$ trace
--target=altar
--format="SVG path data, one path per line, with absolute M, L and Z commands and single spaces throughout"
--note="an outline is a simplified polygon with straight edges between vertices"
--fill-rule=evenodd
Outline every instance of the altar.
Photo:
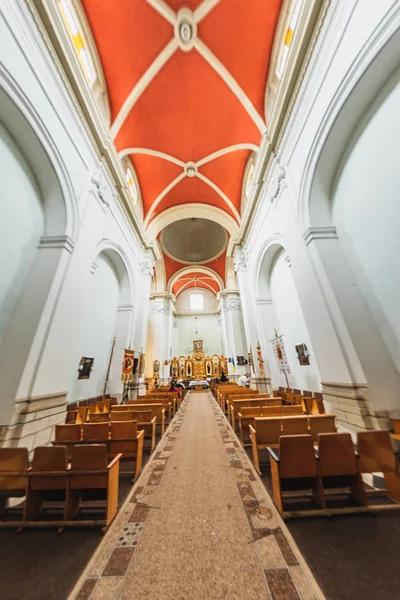
M 207 380 L 200 380 L 196 381 L 191 381 L 189 384 L 189 389 L 207 389 L 209 388 L 209 384 Z
M 220 356 L 216 354 L 210 355 L 204 353 L 202 340 L 195 340 L 193 343 L 193 351 L 191 355 L 175 357 L 171 360 L 170 367 L 170 376 L 174 378 L 186 378 L 204 381 L 208 378 L 221 378 L 222 372 L 227 373 L 227 360 L 225 356 Z

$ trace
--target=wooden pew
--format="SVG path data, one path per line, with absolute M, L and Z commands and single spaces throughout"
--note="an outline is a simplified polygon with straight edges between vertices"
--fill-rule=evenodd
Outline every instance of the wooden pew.
M 127 406 L 132 406 L 135 411 L 138 407 L 142 408 L 142 407 L 151 405 L 152 406 L 161 405 L 165 409 L 164 416 L 164 423 L 171 422 L 172 418 L 172 405 L 170 400 L 166 399 L 160 398 L 156 400 L 152 399 L 142 399 L 145 397 L 141 397 L 141 401 L 129 401 Z M 159 421 L 157 418 L 157 424 Z
M 285 416 L 281 418 L 282 426 L 282 435 L 294 435 L 309 434 L 309 422 L 307 416 Z
M 150 440 L 150 453 L 152 453 L 155 447 L 156 441 L 156 424 L 157 418 L 155 414 L 154 417 L 151 408 L 147 410 L 132 411 L 133 416 L 133 420 L 138 422 L 138 429 L 144 431 L 144 439 L 149 438 Z
M 258 395 L 254 396 L 252 395 L 250 396 L 245 396 L 241 397 L 235 396 L 232 399 L 229 395 L 227 403 L 228 411 L 228 419 L 231 424 L 233 429 L 236 430 L 236 422 L 237 416 L 243 406 L 280 406 L 282 402 L 280 398 L 270 398 L 269 395 Z
M 309 493 L 320 508 L 326 509 L 326 504 L 322 484 L 317 465 L 317 461 L 311 436 L 308 434 L 296 435 L 281 436 L 279 440 L 279 456 L 269 446 L 273 498 L 274 502 L 284 519 L 297 513 L 285 510 L 284 499 L 294 497 L 299 500 L 301 491 L 308 497 Z
M 269 447 L 276 448 L 279 446 L 279 439 L 282 434 L 281 429 L 281 418 L 279 417 L 266 418 L 260 417 L 256 417 L 254 421 L 254 427 L 249 424 L 249 430 L 252 448 L 254 466 L 261 476 L 261 473 L 258 450 L 265 449 Z
M 318 443 L 318 437 L 320 433 L 333 433 L 337 431 L 335 419 L 335 415 L 323 414 L 325 415 L 309 415 L 309 423 L 310 433 L 312 437 L 314 443 Z
M 118 495 L 119 463 L 122 455 L 118 454 L 108 464 L 106 445 L 98 444 L 78 445 L 72 448 L 71 469 L 69 480 L 68 495 L 65 519 L 65 525 L 75 525 L 79 523 L 84 526 L 92 525 L 103 526 L 105 530 L 115 517 L 118 509 Z M 78 522 L 74 520 L 80 509 L 84 508 L 84 503 L 88 500 L 105 500 L 105 518 Z
M 42 513 L 43 506 L 44 502 L 49 503 L 62 503 L 62 516 L 55 520 L 63 521 L 66 517 L 67 494 L 69 479 L 68 455 L 66 446 L 47 446 L 43 447 L 35 447 L 33 457 L 32 466 L 28 473 L 29 477 L 29 485 L 24 510 L 24 521 L 27 522 L 38 520 Z
M 230 421 L 229 407 L 231 402 L 236 399 L 250 399 L 256 397 L 261 397 L 258 391 L 251 391 L 244 389 L 246 388 L 241 388 L 241 390 L 233 392 L 233 393 L 229 392 L 229 393 L 223 396 L 223 406 L 222 408 L 224 413 L 228 415 L 228 420 Z M 270 396 L 268 395 L 264 395 L 264 399 Z
M 152 418 L 156 416 L 156 424 L 160 426 L 160 435 L 163 436 L 165 429 L 165 410 L 164 406 L 160 403 L 154 403 L 156 404 L 148 403 L 141 404 L 134 401 L 129 401 L 128 407 L 132 408 L 133 412 L 151 410 L 152 414 Z
M 390 419 L 392 427 L 394 433 L 390 433 L 390 437 L 397 442 L 400 442 L 400 417 L 399 419 L 393 418 Z
M 368 507 L 368 501 L 357 458 L 350 433 L 324 433 L 318 435 L 318 457 L 319 471 L 325 496 L 328 501 L 327 490 L 335 490 L 339 488 L 344 488 L 348 489 L 350 495 L 357 504 L 364 507 Z M 330 508 L 328 502 L 326 507 Z
M 387 495 L 395 501 L 400 503 L 400 473 L 398 461 L 393 451 L 389 432 L 382 430 L 380 431 L 372 431 L 358 432 L 357 437 L 357 447 L 359 456 L 360 468 L 361 473 L 373 473 L 378 472 L 383 474 L 385 482 Z
M 144 431 L 138 431 L 138 426 L 137 421 L 132 421 L 128 422 L 111 422 L 111 436 L 108 445 L 108 456 L 113 457 L 122 454 L 120 458 L 123 461 L 128 460 L 130 461 L 135 460 L 135 467 L 132 481 L 134 482 L 140 474 L 142 466 Z
M 254 417 L 292 416 L 291 415 L 303 416 L 302 410 L 302 406 L 283 406 L 279 404 L 275 406 L 247 407 L 242 407 L 241 412 L 238 414 L 240 437 L 241 442 L 244 447 L 252 445 L 251 443 L 247 443 L 247 437 L 249 434 L 249 425 L 254 426 Z
M 68 455 L 72 458 L 72 448 L 77 445 L 99 444 L 100 443 L 105 445 L 107 449 L 109 457 L 112 458 L 117 454 L 123 452 L 122 460 L 131 460 L 135 459 L 134 481 L 140 472 L 143 460 L 143 448 L 144 430 L 138 431 L 138 425 L 137 421 L 112 421 L 109 423 L 86 423 L 82 425 L 64 425 L 56 426 L 55 440 L 52 443 L 53 446 L 66 446 L 68 450 Z M 72 427 L 82 428 L 82 434 L 79 440 L 76 439 L 77 435 L 77 430 L 71 430 Z M 123 437 L 117 439 L 118 431 Z M 129 437 L 132 433 L 133 437 Z
M 89 412 L 89 423 L 93 423 L 108 422 L 110 421 L 110 413 L 108 412 L 95 413 L 91 412 L 90 414 Z
M 9 509 L 8 502 L 10 498 L 25 498 L 28 487 L 28 479 L 27 475 L 29 464 L 28 452 L 27 448 L 0 448 L 0 517 L 6 513 Z

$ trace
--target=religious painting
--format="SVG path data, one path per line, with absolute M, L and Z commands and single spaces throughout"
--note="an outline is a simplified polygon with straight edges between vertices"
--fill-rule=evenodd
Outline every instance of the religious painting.
M 276 360 L 280 371 L 282 373 L 290 374 L 290 369 L 287 357 L 283 340 L 283 336 L 277 336 L 271 341 Z
M 190 377 L 191 375 L 192 377 L 192 366 L 191 362 L 188 361 L 186 364 L 186 376 Z
M 300 365 L 302 366 L 306 366 L 310 364 L 309 356 L 309 352 L 307 348 L 306 344 L 295 345 Z
M 212 365 L 210 360 L 206 361 L 206 374 L 207 376 L 211 376 L 212 374 Z
M 78 379 L 89 379 L 90 377 L 91 371 L 93 366 L 94 358 L 82 357 L 78 368 Z
M 247 358 L 246 360 L 244 356 L 238 356 L 236 357 L 237 361 L 237 365 L 240 366 L 246 366 L 248 363 Z
M 125 349 L 123 361 L 122 365 L 121 382 L 131 382 L 133 379 L 134 355 L 134 351 L 130 349 Z
M 139 377 L 141 377 L 144 375 L 145 365 L 145 354 L 141 353 L 140 355 L 139 364 Z
M 196 351 L 203 351 L 203 341 L 201 340 L 194 340 L 193 343 L 193 350 Z
M 160 362 L 159 360 L 155 360 L 154 362 L 153 360 L 153 377 L 158 380 L 159 376 L 160 368 Z

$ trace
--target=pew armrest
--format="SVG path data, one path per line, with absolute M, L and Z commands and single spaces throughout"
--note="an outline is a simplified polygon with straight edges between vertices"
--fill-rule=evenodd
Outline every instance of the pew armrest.
M 116 455 L 108 465 L 107 468 L 109 470 L 117 463 L 118 463 L 121 458 L 122 458 L 123 454 L 121 453 L 120 453 Z
M 271 447 L 268 447 L 267 449 L 269 453 L 270 457 L 271 458 L 277 463 L 279 463 L 280 459 L 279 458 L 275 452 Z

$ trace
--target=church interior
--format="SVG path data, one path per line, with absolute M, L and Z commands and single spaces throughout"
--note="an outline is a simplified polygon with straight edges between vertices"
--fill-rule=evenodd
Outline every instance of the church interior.
M 395 600 L 400 594 L 400 0 L 0 0 L 0 385 L 0 575 L 2 600 L 210 600 Z

